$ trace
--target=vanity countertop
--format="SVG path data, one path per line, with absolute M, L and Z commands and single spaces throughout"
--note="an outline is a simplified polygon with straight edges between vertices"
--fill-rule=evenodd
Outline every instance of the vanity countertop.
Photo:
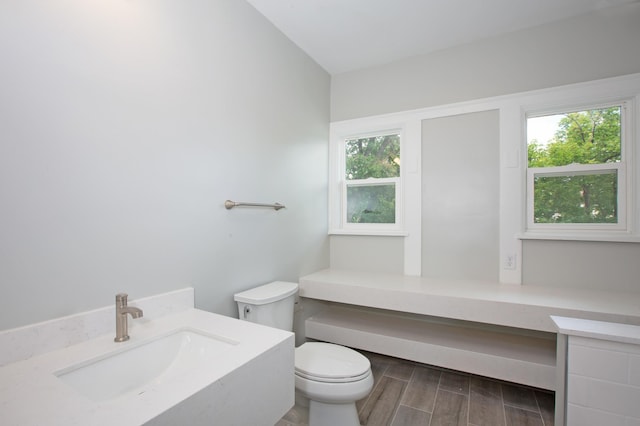
M 572 318 L 552 316 L 552 319 L 558 328 L 559 333 L 571 336 L 576 336 L 622 343 L 640 345 L 640 326 L 635 325 L 596 321 L 578 318 Z
M 293 357 L 293 334 L 288 332 L 251 323 L 195 309 L 190 309 L 141 324 L 130 331 L 131 340 L 120 343 L 114 343 L 112 333 L 91 339 L 84 342 L 0 367 L 0 422 L 3 426 L 54 425 L 141 425 L 153 420 L 168 409 L 177 405 L 257 358 L 275 348 L 282 350 L 284 358 Z M 94 401 L 81 394 L 58 377 L 56 373 L 114 351 L 123 351 L 145 342 L 182 329 L 187 329 L 215 335 L 234 343 L 213 358 L 207 368 L 192 370 L 168 383 L 161 384 L 154 389 L 140 394 L 128 394 L 101 401 Z M 291 361 L 291 375 L 293 378 L 293 365 Z

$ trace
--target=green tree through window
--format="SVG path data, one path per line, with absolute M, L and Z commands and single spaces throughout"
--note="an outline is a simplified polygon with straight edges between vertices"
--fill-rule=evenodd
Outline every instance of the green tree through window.
M 346 160 L 345 175 L 346 179 L 347 223 L 395 223 L 397 179 L 400 175 L 400 134 L 389 134 L 370 137 L 346 140 L 345 147 Z
M 534 223 L 618 223 L 618 173 L 616 167 L 595 169 L 588 166 L 575 168 L 573 172 L 560 171 L 555 174 L 551 168 L 573 165 L 590 165 L 621 162 L 621 106 L 607 108 L 595 109 L 553 116 L 559 119 L 554 136 L 550 141 L 540 141 L 533 139 L 528 142 L 528 168 L 546 168 L 547 173 L 534 174 Z M 535 121 L 549 117 L 536 117 L 528 119 L 528 127 L 537 125 Z

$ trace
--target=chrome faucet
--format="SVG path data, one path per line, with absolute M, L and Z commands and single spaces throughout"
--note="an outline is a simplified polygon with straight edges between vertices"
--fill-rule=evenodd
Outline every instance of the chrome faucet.
M 131 307 L 127 305 L 128 301 L 127 302 L 128 295 L 124 293 L 120 293 L 116 295 L 116 336 L 114 339 L 115 342 L 121 342 L 129 340 L 128 329 L 128 321 L 127 314 L 129 314 L 135 319 L 143 316 L 143 311 L 136 307 Z

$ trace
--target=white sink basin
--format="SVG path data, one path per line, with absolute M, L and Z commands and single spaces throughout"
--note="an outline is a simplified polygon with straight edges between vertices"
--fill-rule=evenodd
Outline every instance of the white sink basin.
M 142 395 L 148 390 L 169 382 L 191 372 L 200 370 L 215 362 L 217 356 L 239 343 L 221 337 L 186 328 L 143 342 L 127 342 L 115 351 L 55 372 L 56 376 L 85 396 L 96 402 L 104 401 L 126 395 Z

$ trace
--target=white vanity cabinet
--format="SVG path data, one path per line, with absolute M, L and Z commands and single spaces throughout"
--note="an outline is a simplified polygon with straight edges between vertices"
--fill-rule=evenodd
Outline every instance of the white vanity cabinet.
M 640 326 L 586 320 L 571 318 L 554 317 L 560 333 L 566 337 L 567 347 L 565 384 L 566 390 L 565 418 L 567 426 L 640 426 Z

